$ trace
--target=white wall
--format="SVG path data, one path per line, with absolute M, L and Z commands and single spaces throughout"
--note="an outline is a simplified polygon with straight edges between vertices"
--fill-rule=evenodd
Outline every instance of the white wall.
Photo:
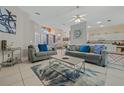
M 32 44 L 34 44 L 34 35 L 35 31 L 33 30 L 35 30 L 34 25 L 35 23 L 34 22 L 30 20 L 29 15 L 27 14 L 23 11 L 17 7 L 4 7 L 6 8 L 11 11 L 11 12 L 17 16 L 17 22 L 16 26 L 17 24 L 16 29 L 16 35 L 12 34 L 11 34 L 0 32 L 0 41 L 3 40 L 7 40 L 8 46 L 11 42 L 15 42 L 14 43 L 13 47 L 21 47 L 22 49 L 22 51 L 26 50 L 27 51 L 27 47 L 31 42 L 29 41 L 32 41 Z M 25 54 L 25 52 L 23 52 L 23 57 L 26 55 L 26 56 L 27 58 L 27 53 Z M 1 58 L 1 54 L 0 56 Z M 1 59 L 0 61 L 1 63 Z
M 124 40 L 124 33 L 113 33 L 111 34 L 105 34 L 95 35 L 91 37 L 91 40 Z
M 78 45 L 83 44 L 87 42 L 87 38 L 86 27 L 86 22 L 81 22 L 83 23 L 79 23 L 71 26 L 70 37 L 71 41 L 70 39 L 70 44 L 74 45 Z M 78 38 L 74 38 L 74 31 L 76 30 L 80 30 L 81 32 L 81 36 Z
M 98 28 L 92 28 L 88 29 L 88 40 L 92 41 L 95 40 L 124 40 L 124 24 L 117 24 L 119 25 L 114 25 L 106 27 Z

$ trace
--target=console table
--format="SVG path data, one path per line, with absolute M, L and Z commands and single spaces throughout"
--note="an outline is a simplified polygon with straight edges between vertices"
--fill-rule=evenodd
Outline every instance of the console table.
M 122 52 L 124 52 L 124 46 L 117 46 L 117 51 Z
M 21 48 L 19 47 L 15 47 L 17 48 L 7 48 L 6 50 L 2 51 L 3 61 L 2 62 L 2 66 L 11 66 L 17 63 L 22 62 L 21 57 Z M 15 57 L 14 58 L 14 53 L 15 51 L 19 51 L 19 58 Z M 11 56 L 9 59 L 8 57 L 6 61 L 5 59 L 5 55 L 7 55 L 5 53 L 9 54 L 8 53 L 10 54 L 8 56 L 12 55 Z
M 78 73 L 76 72 L 80 73 L 84 73 L 85 75 L 85 60 L 83 59 L 78 58 L 74 57 L 66 56 L 60 57 L 62 56 L 58 56 L 54 55 L 56 56 L 51 56 L 49 60 L 49 68 L 50 68 L 63 76 L 68 79 L 72 81 L 73 82 L 77 82 L 73 79 L 68 77 L 62 72 L 61 72 L 63 68 L 64 70 L 64 66 L 66 69 L 66 67 L 72 69 L 74 73 Z M 57 69 L 53 66 L 56 64 L 57 64 L 61 65 L 59 69 Z M 62 65 L 62 69 L 61 67 Z

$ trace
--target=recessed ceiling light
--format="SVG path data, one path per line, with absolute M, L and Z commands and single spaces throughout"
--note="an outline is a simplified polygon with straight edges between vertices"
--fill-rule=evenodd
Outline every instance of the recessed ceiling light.
M 40 13 L 39 12 L 35 12 L 36 15 L 40 15 Z
M 100 27 L 104 27 L 104 25 L 100 25 Z
M 101 24 L 103 22 L 99 21 L 98 20 L 97 24 Z
M 91 28 L 91 26 L 87 26 L 87 28 Z
M 107 19 L 107 22 L 111 22 L 110 18 L 108 21 Z

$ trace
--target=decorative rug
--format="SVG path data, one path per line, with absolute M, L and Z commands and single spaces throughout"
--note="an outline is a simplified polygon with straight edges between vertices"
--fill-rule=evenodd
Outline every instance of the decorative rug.
M 42 64 L 31 67 L 31 68 L 33 71 L 38 77 L 44 85 L 49 86 L 101 86 L 105 85 L 105 74 L 102 73 L 97 71 L 94 71 L 90 69 L 86 69 L 85 72 L 85 73 L 77 71 L 73 70 L 75 69 L 70 68 L 67 66 L 56 63 L 55 63 L 51 66 L 49 66 L 49 62 L 46 66 L 42 65 Z

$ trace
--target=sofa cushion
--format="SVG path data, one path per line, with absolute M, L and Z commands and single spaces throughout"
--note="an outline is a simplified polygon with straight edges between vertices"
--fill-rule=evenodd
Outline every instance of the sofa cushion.
M 94 46 L 90 46 L 90 53 L 94 53 Z
M 73 51 L 66 51 L 66 55 L 67 54 L 71 56 L 82 58 L 86 58 L 84 57 L 88 56 L 86 57 L 91 56 L 95 56 L 99 58 L 100 59 L 101 59 L 101 55 L 100 54 L 90 53 L 83 52 Z
M 36 52 L 39 52 L 39 50 L 38 46 L 35 46 Z
M 102 54 L 101 53 L 105 48 L 105 46 L 103 45 L 95 45 L 94 48 L 94 53 L 98 54 Z
M 92 63 L 99 64 L 100 64 L 101 60 L 102 60 L 102 56 L 100 54 L 90 53 L 86 53 L 86 59 L 85 60 Z
M 80 45 L 76 45 L 75 48 L 76 51 L 80 51 Z
M 44 51 L 48 51 L 48 49 L 47 44 L 38 44 L 38 47 L 40 52 Z
M 83 52 L 73 51 L 66 51 L 66 55 L 80 58 L 84 59 L 88 62 L 94 63 L 100 65 L 101 64 L 102 56 L 100 54 L 90 53 Z
M 53 50 L 52 47 L 48 46 L 48 51 L 52 51 Z
M 67 55 L 80 58 L 85 58 L 85 53 L 84 52 L 74 51 L 66 51 L 66 55 Z
M 48 57 L 50 55 L 56 55 L 58 53 L 55 51 L 48 51 L 47 53 Z
M 71 51 L 75 51 L 76 49 L 75 45 L 69 45 L 69 50 Z
M 47 52 L 37 52 L 36 55 L 38 57 L 47 56 Z
M 80 48 L 80 52 L 89 52 L 90 50 L 90 46 L 86 45 L 81 45 Z

